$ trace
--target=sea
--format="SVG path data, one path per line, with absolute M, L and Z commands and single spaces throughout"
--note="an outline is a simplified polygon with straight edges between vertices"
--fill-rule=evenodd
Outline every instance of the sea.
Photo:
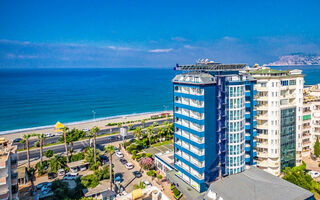
M 58 120 L 64 123 L 87 121 L 98 119 L 112 118 L 120 116 L 169 110 L 173 108 L 172 84 L 171 81 L 177 72 L 172 69 L 140 68 L 60 68 L 58 69 L 0 69 L 0 134 L 21 130 L 34 127 L 43 127 L 55 124 Z M 320 82 L 320 66 L 282 66 L 272 68 L 285 70 L 290 69 L 301 69 L 305 75 L 305 84 L 316 84 Z

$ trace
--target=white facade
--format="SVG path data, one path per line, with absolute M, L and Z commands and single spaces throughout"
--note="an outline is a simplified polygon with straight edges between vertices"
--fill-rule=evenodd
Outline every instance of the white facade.
M 257 71 L 251 71 L 253 77 L 257 79 L 257 84 L 255 88 L 257 91 L 257 133 L 257 166 L 262 169 L 274 175 L 280 175 L 281 169 L 281 147 L 280 149 L 281 141 L 281 110 L 291 108 L 295 108 L 296 114 L 296 164 L 300 165 L 302 161 L 301 153 L 302 149 L 301 143 L 302 141 L 302 124 L 303 92 L 304 78 L 298 70 L 293 72 L 284 72 L 276 70 L 264 69 L 257 69 Z

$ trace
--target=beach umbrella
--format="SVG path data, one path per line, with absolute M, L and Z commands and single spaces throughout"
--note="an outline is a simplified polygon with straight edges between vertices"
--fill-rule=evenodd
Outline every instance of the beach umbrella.
M 64 125 L 60 122 L 58 121 L 55 125 L 55 129 L 60 129 L 64 128 Z

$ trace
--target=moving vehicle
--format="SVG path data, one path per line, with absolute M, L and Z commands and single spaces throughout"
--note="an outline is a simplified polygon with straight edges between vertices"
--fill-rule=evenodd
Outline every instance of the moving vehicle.
M 21 138 L 15 138 L 13 141 L 13 143 L 17 143 L 21 141 L 23 139 Z
M 51 133 L 45 133 L 45 135 L 44 133 L 45 137 L 48 137 L 46 138 L 50 137 L 54 137 L 55 135 Z
M 122 158 L 125 156 L 119 151 L 115 153 L 117 157 Z
M 142 177 L 142 175 L 140 171 L 134 171 L 133 173 L 136 178 L 138 178 Z
M 134 165 L 133 164 L 128 162 L 128 163 L 125 164 L 125 167 L 130 170 L 131 169 L 135 168 L 134 167 Z
M 85 128 L 83 129 L 82 130 L 82 131 L 87 132 L 91 131 L 89 130 L 91 129 Z
M 55 136 L 62 136 L 63 134 L 63 132 L 61 131 L 56 133 L 55 132 Z

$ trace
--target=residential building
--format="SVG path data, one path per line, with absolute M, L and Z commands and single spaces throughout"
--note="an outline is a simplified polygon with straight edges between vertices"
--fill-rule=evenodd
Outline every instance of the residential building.
M 317 85 L 309 86 L 304 88 L 303 114 L 303 122 L 302 143 L 302 156 L 305 157 L 309 157 L 312 152 L 313 154 L 313 147 L 316 141 L 316 137 L 320 139 L 320 86 L 319 84 Z
M 17 158 L 17 146 L 12 144 L 11 142 L 4 139 L 5 138 L 0 138 L 0 200 L 17 200 L 19 199 L 18 178 L 17 165 L 18 167 Z
M 314 194 L 305 189 L 298 186 L 278 177 L 272 175 L 256 167 L 251 167 L 243 172 L 223 178 L 211 184 L 209 190 L 204 196 L 204 200 L 268 200 L 315 200 Z
M 263 67 L 257 67 L 247 70 L 248 73 L 257 80 L 257 84 L 255 86 L 257 93 L 256 100 L 257 98 L 257 138 L 257 166 L 266 171 L 274 175 L 279 176 L 282 170 L 286 167 L 290 167 L 301 164 L 302 160 L 302 135 L 303 95 L 304 77 L 301 73 L 301 70 L 281 71 Z
M 151 200 L 149 199 L 156 200 L 170 200 L 158 187 L 152 186 L 148 186 L 144 189 L 138 189 L 134 190 L 130 193 L 126 194 L 122 196 L 118 196 L 114 199 L 119 200 L 137 200 L 135 199 L 144 200 Z
M 200 193 L 206 191 L 210 183 L 220 177 L 238 173 L 245 170 L 246 165 L 256 165 L 254 158 L 257 154 L 253 148 L 257 145 L 254 137 L 257 133 L 255 129 L 256 122 L 255 117 L 256 113 L 255 106 L 256 102 L 253 98 L 255 94 L 254 86 L 257 82 L 248 75 L 243 75 L 238 72 L 246 66 L 243 64 L 223 64 L 205 61 L 192 65 L 178 65 L 175 69 L 182 72 L 174 77 L 173 81 L 174 97 L 174 166 L 176 171 L 174 176 L 170 176 L 170 180 L 173 182 L 181 180 L 189 185 L 195 190 Z

